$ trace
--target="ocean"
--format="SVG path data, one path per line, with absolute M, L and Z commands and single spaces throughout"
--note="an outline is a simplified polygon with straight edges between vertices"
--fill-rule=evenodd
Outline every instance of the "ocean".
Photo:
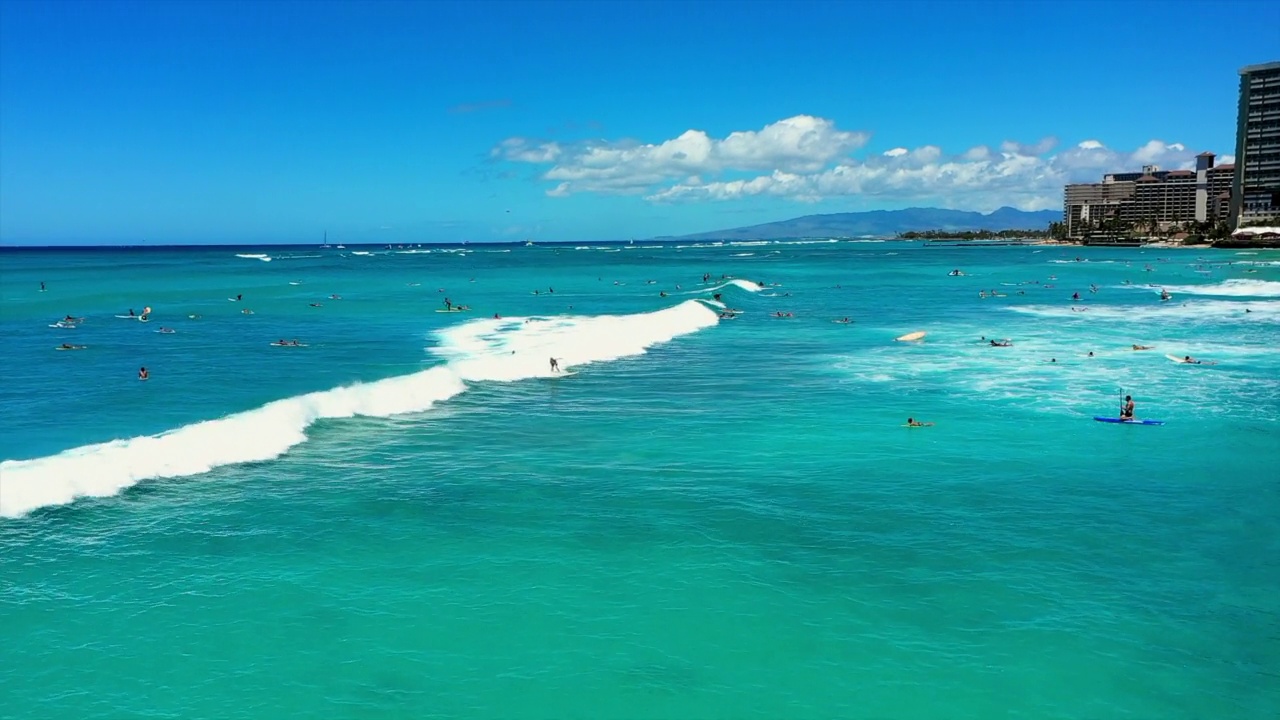
M 865 242 L 857 241 L 723 243 L 0 250 L 0 319 L 7 370 L 0 405 L 0 716 L 19 718 L 1154 718 L 1258 719 L 1280 715 L 1280 252 Z M 1156 427 L 1093 422 L 1117 414 L 1125 394 Z

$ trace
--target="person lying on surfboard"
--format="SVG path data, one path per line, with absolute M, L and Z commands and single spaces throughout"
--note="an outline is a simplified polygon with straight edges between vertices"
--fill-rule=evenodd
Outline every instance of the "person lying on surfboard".
M 1136 351 L 1154 349 L 1154 346 L 1146 346 L 1134 344 L 1132 346 L 1132 350 Z
M 932 422 L 928 422 L 918 421 L 913 418 L 909 417 L 907 423 L 907 427 L 925 427 L 932 426 L 935 424 Z

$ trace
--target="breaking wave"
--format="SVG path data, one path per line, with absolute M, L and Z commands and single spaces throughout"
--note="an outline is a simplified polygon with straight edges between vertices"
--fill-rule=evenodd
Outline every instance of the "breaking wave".
M 465 391 L 469 383 L 490 381 L 507 382 L 552 375 L 548 359 L 554 357 L 564 369 L 644 354 L 650 347 L 717 324 L 717 313 L 695 299 L 654 312 L 626 315 L 475 320 L 438 331 L 438 345 L 431 350 L 444 364 L 408 375 L 295 396 L 213 420 L 194 423 L 164 433 L 78 447 L 44 458 L 0 462 L 0 516 L 17 517 L 41 507 L 70 503 L 77 498 L 111 496 L 142 481 L 201 474 L 222 466 L 274 459 L 306 440 L 306 429 L 319 420 L 358 416 L 381 417 L 421 412 Z

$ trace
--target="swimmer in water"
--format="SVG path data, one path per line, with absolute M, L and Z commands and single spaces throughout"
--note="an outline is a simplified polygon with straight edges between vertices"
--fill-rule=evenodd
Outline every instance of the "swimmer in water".
M 932 426 L 935 424 L 932 422 L 928 422 L 918 421 L 913 418 L 909 417 L 907 423 L 907 427 L 925 427 Z
M 146 367 L 141 367 L 138 374 L 138 380 L 147 380 L 149 377 L 149 372 Z

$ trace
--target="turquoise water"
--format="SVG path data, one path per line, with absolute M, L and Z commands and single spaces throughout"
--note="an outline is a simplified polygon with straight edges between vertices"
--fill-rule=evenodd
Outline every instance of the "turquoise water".
M 702 245 L 2 252 L 0 314 L 9 373 L 0 390 L 0 707 L 11 717 L 960 718 L 1260 718 L 1280 715 L 1280 254 L 1174 250 L 928 246 L 903 242 Z M 1128 392 L 1159 428 L 1101 424 Z M 712 293 L 743 315 L 722 321 Z M 66 314 L 86 318 L 73 329 L 47 327 Z M 149 323 L 112 317 L 151 306 Z M 1192 355 L 1218 364 L 1174 364 L 1165 355 Z M 438 314 L 446 297 L 474 310 Z M 910 331 L 928 332 L 922 343 L 894 342 Z M 1011 338 L 1013 347 L 993 348 L 981 338 Z M 937 425 L 904 429 L 908 415 Z

